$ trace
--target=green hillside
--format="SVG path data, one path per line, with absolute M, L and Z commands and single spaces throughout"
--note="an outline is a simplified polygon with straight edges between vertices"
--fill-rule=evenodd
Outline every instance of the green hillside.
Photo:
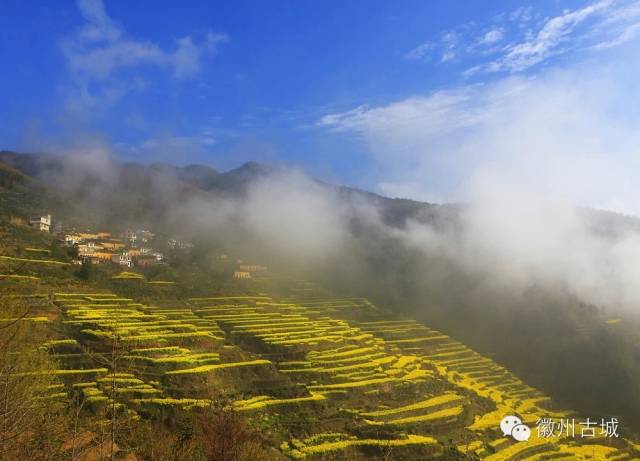
M 110 262 L 93 265 L 83 263 L 58 235 L 38 231 L 26 225 L 28 215 L 54 211 L 74 223 L 83 222 L 82 208 L 62 199 L 67 193 L 37 179 L 16 175 L 10 166 L 7 171 L 17 179 L 0 186 L 0 341 L 0 380 L 7 392 L 0 399 L 7 423 L 0 435 L 0 451 L 10 459 L 225 460 L 299 459 L 460 460 L 640 460 L 633 420 L 613 405 L 610 412 L 576 410 L 522 377 L 527 371 L 548 365 L 554 371 L 534 379 L 546 385 L 557 376 L 568 376 L 590 361 L 597 363 L 612 350 L 620 364 L 632 351 L 618 339 L 633 338 L 619 318 L 605 318 L 597 311 L 565 299 L 563 317 L 542 320 L 542 304 L 558 301 L 532 292 L 518 320 L 501 310 L 464 311 L 468 295 L 459 288 L 471 280 L 458 273 L 453 290 L 419 292 L 428 308 L 408 314 L 410 303 L 401 308 L 386 300 L 417 299 L 410 282 L 419 265 L 399 248 L 362 228 L 354 254 L 367 250 L 368 271 L 358 272 L 351 266 L 303 272 L 281 260 L 242 279 L 242 258 L 256 262 L 269 255 L 253 245 L 239 246 L 229 242 L 242 234 L 199 235 L 183 249 L 158 243 L 167 256 L 162 264 L 129 268 Z M 536 347 L 525 363 L 508 361 L 465 345 L 465 338 L 486 346 L 488 330 L 495 341 L 520 334 L 524 345 L 503 343 L 516 359 L 526 356 L 525 345 Z M 446 227 L 456 216 L 450 209 L 438 211 L 402 201 L 397 209 L 385 201 L 391 222 L 430 210 L 426 218 Z M 518 442 L 502 433 L 499 423 L 505 415 L 516 415 L 533 430 L 529 442 Z M 561 432 L 545 437 L 536 430 L 543 419 L 575 422 L 574 433 Z M 221 174 L 190 169 L 181 176 L 203 187 L 219 183 Z M 619 436 L 609 436 L 600 429 L 600 418 L 617 418 Z M 592 438 L 580 436 L 580 423 L 589 418 L 599 421 Z M 611 368 L 605 378 L 615 379 L 629 367 Z M 459 298 L 460 307 L 453 311 L 443 293 Z M 614 382 L 625 394 L 609 396 L 618 400 L 634 392 Z M 579 346 L 593 347 L 585 358 L 580 356 Z M 596 354 L 601 343 L 618 347 Z M 556 357 L 543 355 L 556 347 L 563 348 Z M 388 285 L 390 272 L 398 277 L 398 285 Z M 230 176 L 246 181 L 247 170 Z M 121 224 L 115 223 L 106 230 L 118 233 Z M 567 351 L 574 353 L 573 363 L 566 363 Z M 581 395 L 607 401 L 584 390 Z M 377 303 L 358 294 L 371 293 Z M 141 204 L 129 197 L 132 209 Z M 630 389 L 635 379 L 627 374 Z
M 29 397 L 34 402 L 45 401 L 59 412 L 68 411 L 65 421 L 81 426 L 82 438 L 75 449 L 88 453 L 108 452 L 107 459 L 159 459 L 152 449 L 156 434 L 143 433 L 145 426 L 168 432 L 187 425 L 192 434 L 171 443 L 186 450 L 180 459 L 215 459 L 197 436 L 197 421 L 206 421 L 207 427 L 232 424 L 241 433 L 252 434 L 249 440 L 233 432 L 224 434 L 240 453 L 236 459 L 247 459 L 251 452 L 260 459 L 472 459 L 507 460 L 579 459 L 630 460 L 640 456 L 632 441 L 600 436 L 592 440 L 571 437 L 541 438 L 535 432 L 527 444 L 503 437 L 498 425 L 505 414 L 515 414 L 532 427 L 542 418 L 581 418 L 575 413 L 556 408 L 550 398 L 486 356 L 482 356 L 455 339 L 424 324 L 380 308 L 365 299 L 327 297 L 327 291 L 313 283 L 286 276 L 263 275 L 247 281 L 226 282 L 209 295 L 189 296 L 190 274 L 177 270 L 174 283 L 150 284 L 147 271 L 120 272 L 98 266 L 90 282 L 81 282 L 66 260 L 51 260 L 49 250 L 33 248 L 31 258 L 4 256 L 0 262 L 8 270 L 18 266 L 17 277 L 28 271 L 29 276 L 1 280 L 5 305 L 27 306 L 26 315 L 15 317 L 3 316 L 2 322 L 14 328 L 28 327 L 29 348 L 49 365 L 21 372 L 33 377 L 46 372 L 46 385 Z M 65 437 L 59 442 L 60 460 L 75 446 Z M 25 230 L 25 241 L 34 241 Z

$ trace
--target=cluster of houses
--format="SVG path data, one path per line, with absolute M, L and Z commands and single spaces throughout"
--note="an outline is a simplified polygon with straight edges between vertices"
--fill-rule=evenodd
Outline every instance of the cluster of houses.
M 120 236 L 115 236 L 108 232 L 73 232 L 63 233 L 59 230 L 52 229 L 52 221 L 51 214 L 39 216 L 30 216 L 28 222 L 30 226 L 43 232 L 49 232 L 53 230 L 59 234 L 63 234 L 62 241 L 70 248 L 75 248 L 77 255 L 74 261 L 78 264 L 85 260 L 95 264 L 106 263 L 113 263 L 128 267 L 137 266 L 151 266 L 164 262 L 163 254 L 153 249 L 150 244 L 155 236 L 150 230 L 129 230 Z M 185 247 L 186 243 L 173 240 L 174 246 Z
M 85 260 L 95 264 L 108 263 L 113 263 L 128 267 L 138 266 L 146 267 L 162 263 L 164 259 L 163 254 L 153 249 L 149 244 L 155 235 L 146 229 L 136 231 L 128 231 L 121 237 L 115 236 L 108 232 L 76 232 L 64 234 L 64 242 L 68 247 L 77 249 L 77 256 L 76 261 L 80 263 Z
M 238 261 L 238 270 L 234 271 L 233 278 L 236 279 L 250 279 L 257 273 L 263 272 L 267 270 L 266 266 L 251 264 L 245 264 L 241 261 Z
M 77 256 L 73 261 L 79 265 L 84 261 L 88 261 L 94 264 L 112 263 L 127 267 L 139 266 L 144 267 L 156 265 L 164 262 L 164 255 L 150 247 L 155 235 L 150 230 L 128 230 L 124 234 L 117 236 L 109 232 L 80 232 L 76 231 L 64 233 L 62 239 L 65 245 L 70 248 L 74 248 Z M 233 279 L 251 279 L 257 274 L 267 271 L 267 266 L 245 263 L 241 260 L 237 260 L 238 267 L 233 274 Z M 29 217 L 29 225 L 43 232 L 51 232 L 51 215 Z M 168 247 L 172 249 L 193 249 L 192 243 L 172 238 L 167 241 Z M 219 255 L 217 259 L 226 260 L 228 255 Z

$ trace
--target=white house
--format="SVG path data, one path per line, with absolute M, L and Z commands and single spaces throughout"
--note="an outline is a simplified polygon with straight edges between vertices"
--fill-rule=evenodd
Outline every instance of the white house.
M 81 238 L 78 236 L 74 234 L 66 234 L 64 238 L 65 244 L 69 247 L 71 247 L 80 242 Z
M 76 244 L 76 246 L 78 250 L 78 255 L 82 257 L 83 256 L 89 256 L 94 254 L 98 248 L 97 247 L 94 241 L 88 241 L 86 242 Z
M 34 227 L 41 231 L 46 232 L 50 232 L 51 220 L 51 215 L 38 216 L 29 218 L 29 224 Z
M 128 267 L 132 267 L 133 265 L 132 259 L 128 251 L 123 251 L 118 254 L 113 256 L 112 258 L 112 262 Z

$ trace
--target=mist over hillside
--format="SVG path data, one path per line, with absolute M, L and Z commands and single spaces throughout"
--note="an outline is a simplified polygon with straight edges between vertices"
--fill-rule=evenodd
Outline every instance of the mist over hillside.
M 1 152 L 0 160 L 14 177 L 18 171 L 30 178 L 23 190 L 48 197 L 35 212 L 50 211 L 69 225 L 83 223 L 122 230 L 135 224 L 196 241 L 204 258 L 213 241 L 236 254 L 259 257 L 273 267 L 312 278 L 345 295 L 366 296 L 387 307 L 417 317 L 491 355 L 565 404 L 598 414 L 621 414 L 637 425 L 640 393 L 635 384 L 640 378 L 635 362 L 640 356 L 636 309 L 640 298 L 635 260 L 640 249 L 639 225 L 636 218 L 544 201 L 533 196 L 513 196 L 488 186 L 476 203 L 438 205 L 386 197 L 343 186 L 336 186 L 311 179 L 301 172 L 251 163 L 224 173 L 205 166 L 138 165 L 116 162 L 105 150 L 64 156 L 30 155 Z M 613 328 L 606 320 L 622 317 L 626 321 Z
M 290 2 L 276 6 L 260 1 L 163 3 L 86 0 L 27 2 L 2 2 L 0 50 L 8 69 L 0 74 L 3 115 L 0 136 L 0 460 L 223 461 L 413 461 L 640 460 L 640 90 L 640 0 L 470 2 L 453 9 L 450 2 Z

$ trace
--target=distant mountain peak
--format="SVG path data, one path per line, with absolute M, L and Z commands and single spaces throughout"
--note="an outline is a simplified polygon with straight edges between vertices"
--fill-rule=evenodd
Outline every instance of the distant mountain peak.
M 249 161 L 236 168 L 229 171 L 229 173 L 233 171 L 243 171 L 260 173 L 263 172 L 267 172 L 273 169 L 272 167 L 259 163 L 255 161 Z
M 240 166 L 225 173 L 225 176 L 235 178 L 233 179 L 248 180 L 252 180 L 260 177 L 264 177 L 274 173 L 276 169 L 273 167 L 269 166 L 253 161 L 249 161 Z

